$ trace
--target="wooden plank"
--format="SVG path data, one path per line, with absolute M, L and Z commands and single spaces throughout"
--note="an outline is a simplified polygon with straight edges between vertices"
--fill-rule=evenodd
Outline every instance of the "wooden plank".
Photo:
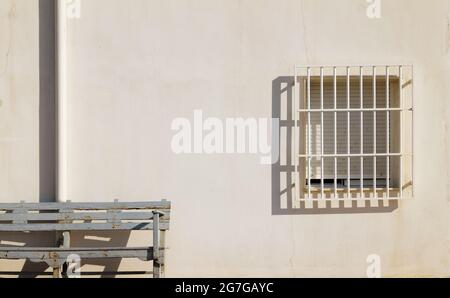
M 19 232 L 48 231 L 95 231 L 118 230 L 153 230 L 153 223 L 142 222 L 140 223 L 120 223 L 116 224 L 108 223 L 84 223 L 62 224 L 55 223 L 49 224 L 48 223 L 42 224 L 0 224 L 0 232 Z M 169 222 L 165 221 L 160 223 L 160 230 L 169 230 Z
M 158 212 L 154 212 L 153 227 L 153 261 L 153 276 L 154 278 L 158 278 L 160 277 L 160 273 L 159 250 L 159 242 L 160 222 L 160 218 L 159 220 L 160 215 Z
M 164 231 L 160 231 L 160 249 L 161 251 L 165 251 L 166 247 L 166 231 L 162 230 Z M 160 257 L 159 264 L 160 262 L 160 273 L 161 277 L 165 277 L 165 262 L 164 257 Z
M 121 212 L 117 210 L 108 210 L 106 215 L 107 217 L 107 222 L 110 223 L 115 224 L 120 223 L 120 219 L 119 221 L 118 217 Z
M 66 249 L 70 249 L 71 245 L 71 232 L 69 231 L 65 231 L 62 233 L 63 239 L 63 243 L 62 248 Z M 62 277 L 64 278 L 68 278 L 67 272 L 68 266 L 71 264 L 65 262 L 61 264 L 60 271 Z M 68 258 L 66 258 L 66 261 L 67 261 Z
M 110 202 L 104 203 L 4 203 L 0 204 L 0 210 L 10 210 L 23 208 L 29 210 L 59 210 L 63 209 L 68 210 L 129 210 L 152 209 L 156 210 L 165 209 L 170 209 L 171 205 L 170 201 L 157 201 L 155 202 L 120 202 L 114 203 Z
M 99 220 L 153 220 L 153 212 L 124 212 L 116 213 L 94 212 L 80 212 L 78 213 L 71 213 L 67 214 L 59 213 L 26 213 L 21 216 L 27 221 L 67 221 L 82 220 L 86 221 Z M 4 214 L 0 214 L 0 221 L 13 221 L 17 219 L 17 214 L 6 213 Z M 170 219 L 170 212 L 164 212 L 163 220 L 167 220 Z
M 94 271 L 90 271 L 88 272 L 84 271 L 79 273 L 82 276 L 113 276 L 136 275 L 150 275 L 154 273 L 151 271 L 114 271 L 116 272 L 110 271 L 100 271 L 96 272 Z M 15 271 L 0 271 L 0 275 L 9 276 L 16 276 L 20 275 L 20 276 L 33 278 L 37 276 L 50 276 L 53 274 L 50 272 L 43 272 L 29 271 L 25 272 Z
M 98 251 L 111 251 L 134 250 L 147 250 L 152 248 L 150 247 L 110 247 L 106 246 L 104 247 L 72 247 L 68 248 L 64 247 L 0 247 L 0 253 L 5 252 L 11 252 L 15 251 L 22 252 L 34 252 L 32 251 L 41 252 L 49 252 L 49 251 L 57 253 L 66 252 L 71 252 L 75 251 L 79 252 Z
M 66 273 L 67 267 L 67 263 L 58 262 L 59 267 L 55 268 L 56 262 L 54 265 L 53 263 L 54 271 L 54 278 L 67 277 Z M 60 247 L 67 248 L 71 247 L 70 246 L 70 232 L 68 231 L 64 231 L 61 233 L 62 232 L 57 232 L 57 240 L 60 236 L 61 237 L 62 243 L 56 243 L 60 245 Z M 73 213 L 73 210 L 69 209 L 63 209 L 58 212 L 62 215 L 69 215 Z M 73 223 L 69 220 L 65 219 L 63 220 L 58 222 L 58 223 L 63 224 L 68 224 Z M 65 203 L 71 203 L 70 199 Z M 56 277 L 56 273 L 59 273 L 57 277 Z
M 149 247 L 132 247 L 128 248 L 26 248 L 18 248 L 0 249 L 0 259 L 29 259 L 35 262 L 45 262 L 49 260 L 54 260 L 60 262 L 60 264 L 64 263 L 67 259 L 67 257 L 73 254 L 79 255 L 81 259 L 92 259 L 115 258 L 136 258 L 148 261 L 153 259 L 153 248 Z
M 8 215 L 12 217 L 13 224 L 27 224 L 27 221 L 25 217 L 26 213 L 25 214 L 26 210 L 21 208 L 19 209 L 17 209 L 13 210 L 12 214 L 10 214 Z

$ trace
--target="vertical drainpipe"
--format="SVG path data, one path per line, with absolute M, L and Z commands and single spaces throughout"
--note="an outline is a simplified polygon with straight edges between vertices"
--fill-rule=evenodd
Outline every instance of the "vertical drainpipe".
M 56 56 L 56 68 L 57 80 L 56 85 L 57 92 L 56 96 L 57 100 L 57 154 L 57 202 L 65 202 L 67 199 L 67 165 L 68 161 L 67 157 L 67 126 L 68 128 L 67 116 L 67 71 L 67 0 L 56 0 Z

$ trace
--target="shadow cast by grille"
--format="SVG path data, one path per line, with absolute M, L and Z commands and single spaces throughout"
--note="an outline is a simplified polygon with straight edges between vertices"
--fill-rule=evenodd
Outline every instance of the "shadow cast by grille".
M 343 201 L 336 202 L 326 201 L 320 203 L 315 201 L 308 204 L 303 201 L 299 201 L 295 194 L 295 156 L 296 151 L 294 147 L 295 120 L 294 107 L 294 77 L 286 76 L 280 76 L 272 81 L 272 118 L 276 119 L 280 119 L 280 126 L 279 130 L 280 140 L 280 144 L 272 144 L 273 147 L 278 146 L 280 154 L 279 160 L 271 167 L 271 185 L 272 215 L 303 215 L 326 214 L 346 214 L 369 213 L 389 213 L 395 211 L 398 207 L 398 202 L 394 200 L 389 201 L 387 206 L 383 206 L 383 201 L 380 200 L 377 207 L 372 206 L 370 201 L 357 202 L 356 200 L 351 201 L 351 205 Z

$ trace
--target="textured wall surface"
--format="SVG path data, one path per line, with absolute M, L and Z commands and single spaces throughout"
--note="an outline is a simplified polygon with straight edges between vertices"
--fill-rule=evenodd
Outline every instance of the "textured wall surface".
M 82 0 L 80 17 L 69 20 L 68 42 L 69 114 L 69 197 L 73 201 L 150 200 L 168 199 L 173 202 L 172 225 L 168 237 L 167 275 L 171 277 L 268 276 L 291 277 L 316 276 L 366 276 L 368 254 L 380 254 L 383 276 L 449 276 L 450 128 L 450 78 L 449 25 L 450 5 L 448 0 L 412 0 L 381 1 L 381 19 L 371 19 L 366 16 L 367 2 L 363 0 L 241 0 Z M 206 117 L 270 118 L 293 97 L 290 89 L 294 65 L 413 64 L 415 69 L 414 164 L 415 199 L 387 208 L 325 208 L 316 212 L 274 212 L 274 201 L 286 199 L 279 193 L 290 184 L 280 169 L 289 157 L 283 155 L 279 164 L 273 166 L 261 165 L 257 155 L 175 155 L 171 149 L 173 119 L 177 117 L 193 118 L 194 109 L 201 109 Z M 54 119 L 54 79 L 52 20 L 47 1 L 3 0 L 0 4 L 0 201 L 5 202 L 51 200 L 54 196 Z M 111 236 L 115 244 L 146 241 L 142 234 Z M 0 270 L 20 269 L 23 262 L 0 262 Z M 16 235 L 0 235 L 0 240 L 21 241 Z M 121 268 L 136 269 L 132 262 L 124 261 Z M 76 243 L 88 242 L 81 235 Z

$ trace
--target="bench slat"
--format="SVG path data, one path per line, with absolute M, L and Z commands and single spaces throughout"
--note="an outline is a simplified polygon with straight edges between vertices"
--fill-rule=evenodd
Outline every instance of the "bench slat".
M 62 247 L 25 247 L 8 246 L 4 247 L 0 247 L 0 252 L 6 253 L 13 252 L 53 252 L 57 253 L 62 252 L 70 252 L 77 251 L 81 252 L 94 251 L 115 251 L 138 250 L 148 250 L 153 248 L 147 246 L 145 247 L 72 247 L 68 248 Z
M 124 212 L 113 214 L 109 213 L 89 212 L 80 212 L 78 213 L 29 213 L 21 214 L 20 216 L 27 221 L 62 221 L 85 220 L 85 221 L 92 220 L 149 220 L 153 219 L 153 212 Z M 19 215 L 16 214 L 7 213 L 5 214 L 0 214 L 0 221 L 15 221 Z M 162 220 L 166 219 L 170 219 L 170 213 L 166 210 L 163 217 L 161 217 Z
M 27 203 L 10 203 L 12 204 L 4 203 L 0 204 L 0 210 L 5 210 L 5 211 L 17 209 L 34 210 L 58 210 L 62 209 L 67 210 L 128 210 L 151 209 L 155 210 L 166 209 L 170 209 L 171 205 L 169 201 L 157 201 L 155 202 L 118 202 L 96 203 Z
M 51 248 L 32 247 L 24 248 L 0 248 L 0 259 L 29 259 L 36 262 L 52 262 L 56 265 L 59 265 L 67 260 L 70 255 L 78 255 L 82 259 L 120 258 L 136 258 L 147 261 L 153 259 L 153 247 L 138 247 L 116 248 L 107 248 L 109 247 L 101 248 L 98 247 L 94 248 Z M 163 254 L 162 250 L 160 253 Z
M 165 200 L 157 202 L 138 202 L 90 203 L 73 203 L 69 201 L 65 203 L 27 203 L 21 202 L 17 204 L 0 204 L 0 232 L 63 232 L 63 247 L 0 247 L 0 259 L 25 259 L 35 262 L 44 262 L 53 268 L 53 277 L 60 277 L 62 265 L 73 261 L 74 255 L 82 259 L 125 258 L 136 258 L 146 261 L 153 260 L 153 277 L 159 277 L 160 268 L 164 263 L 164 245 L 160 252 L 158 236 L 169 229 L 171 203 Z M 133 248 L 122 247 L 110 248 L 77 248 L 70 247 L 70 231 L 113 231 L 154 230 L 153 247 Z
M 45 224 L 0 224 L 0 232 L 21 232 L 50 231 L 96 231 L 119 230 L 153 230 L 153 223 L 142 222 L 140 223 L 85 223 L 63 224 L 65 223 Z M 169 230 L 169 221 L 161 221 L 160 226 L 160 230 Z

